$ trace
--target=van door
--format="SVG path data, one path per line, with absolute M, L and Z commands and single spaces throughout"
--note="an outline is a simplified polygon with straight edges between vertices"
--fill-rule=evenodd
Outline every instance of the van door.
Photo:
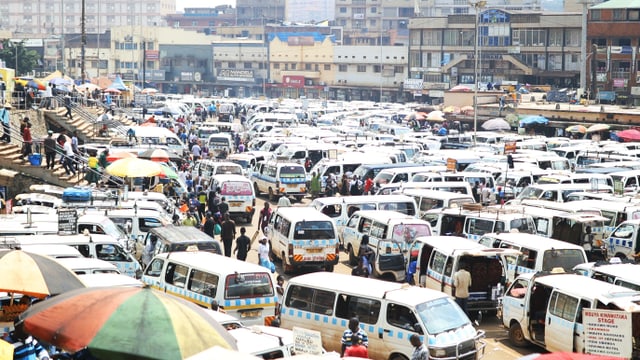
M 359 214 L 354 214 L 349 220 L 342 233 L 343 246 L 349 255 L 349 263 L 353 266 L 357 265 L 357 254 L 360 244 L 361 236 L 365 233 L 361 233 L 361 229 L 365 229 L 364 222 L 368 219 L 361 218 Z M 367 220 L 366 233 L 367 235 L 368 233 L 371 222 L 371 220 Z
M 413 309 L 404 305 L 392 302 L 388 302 L 385 307 L 385 317 L 382 322 L 384 334 L 382 338 L 385 354 L 390 354 L 406 347 L 406 343 L 412 334 L 424 335 L 423 331 L 419 325 L 416 314 Z
M 502 315 L 503 325 L 509 329 L 509 337 L 511 341 L 517 344 L 518 340 L 522 340 L 519 333 L 524 334 L 524 338 L 528 339 L 529 319 L 524 315 L 528 313 L 525 308 L 527 304 L 528 300 L 526 296 L 529 288 L 529 279 L 520 278 L 520 279 L 515 280 L 505 293 L 502 302 Z
M 580 301 L 578 298 L 554 290 L 551 295 L 546 315 L 545 336 L 545 345 L 546 349 L 552 352 L 573 352 L 574 348 L 574 335 L 576 324 L 576 316 Z

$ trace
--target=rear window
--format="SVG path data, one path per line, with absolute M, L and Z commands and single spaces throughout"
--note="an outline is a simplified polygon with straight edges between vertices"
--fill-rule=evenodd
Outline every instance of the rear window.
M 378 210 L 387 210 L 399 212 L 411 216 L 415 216 L 416 212 L 416 208 L 413 202 L 394 202 L 392 203 L 380 203 L 378 206 Z
M 393 241 L 410 243 L 412 241 L 417 237 L 422 236 L 431 236 L 431 231 L 430 226 L 426 224 L 398 224 L 393 227 L 392 237 Z
M 236 273 L 227 276 L 225 286 L 225 299 L 233 299 L 252 298 L 273 296 L 273 289 L 269 274 L 265 272 L 266 273 Z
M 299 166 L 284 166 L 280 168 L 280 177 L 285 178 L 306 178 L 305 171 L 303 167 Z
M 204 251 L 211 252 L 217 254 L 222 255 L 222 252 L 220 246 L 217 242 L 211 241 L 200 241 L 198 242 L 188 242 L 173 244 L 171 244 L 170 248 L 172 252 L 181 251 L 186 251 L 190 247 L 196 246 L 199 251 Z
M 221 195 L 245 196 L 249 196 L 253 195 L 251 184 L 250 182 L 233 181 L 223 182 L 221 189 Z
M 299 240 L 313 240 L 330 239 L 335 238 L 335 235 L 333 227 L 333 223 L 329 221 L 304 221 L 296 223 L 294 231 L 294 239 Z
M 571 271 L 576 265 L 584 263 L 587 261 L 582 251 L 577 249 L 552 249 L 544 252 L 542 271 L 550 271 L 556 268 L 563 268 L 567 272 Z
M 215 174 L 231 174 L 242 175 L 242 169 L 240 166 L 222 165 L 221 165 L 216 167 Z

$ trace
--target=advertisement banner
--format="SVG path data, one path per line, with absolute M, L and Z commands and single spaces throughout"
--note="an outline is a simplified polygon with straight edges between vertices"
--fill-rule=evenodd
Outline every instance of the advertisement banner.
M 305 80 L 304 76 L 284 75 L 283 78 L 282 82 L 286 87 L 297 88 L 303 88 L 305 83 Z

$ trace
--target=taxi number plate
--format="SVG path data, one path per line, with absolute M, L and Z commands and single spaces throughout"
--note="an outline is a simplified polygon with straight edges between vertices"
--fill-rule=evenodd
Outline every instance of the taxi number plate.
M 237 207 L 242 206 L 242 202 L 233 201 L 228 203 L 230 204 L 228 205 L 235 207 Z
M 321 248 L 311 248 L 307 249 L 307 252 L 312 253 L 318 253 L 322 252 L 323 249 Z
M 253 317 L 257 317 L 261 316 L 262 312 L 261 310 L 255 310 L 251 311 L 245 311 L 240 313 L 240 317 L 243 318 Z
M 295 188 L 299 185 L 295 184 L 287 184 L 287 187 L 290 188 Z

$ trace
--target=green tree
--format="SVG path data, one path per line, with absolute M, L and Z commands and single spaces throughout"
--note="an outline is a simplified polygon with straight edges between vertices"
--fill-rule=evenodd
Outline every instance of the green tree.
M 29 73 L 37 67 L 40 60 L 40 55 L 36 51 L 25 48 L 24 41 L 18 42 L 13 42 L 7 39 L 5 39 L 0 41 L 0 60 L 3 60 L 8 68 L 15 68 L 17 63 L 16 75 Z

